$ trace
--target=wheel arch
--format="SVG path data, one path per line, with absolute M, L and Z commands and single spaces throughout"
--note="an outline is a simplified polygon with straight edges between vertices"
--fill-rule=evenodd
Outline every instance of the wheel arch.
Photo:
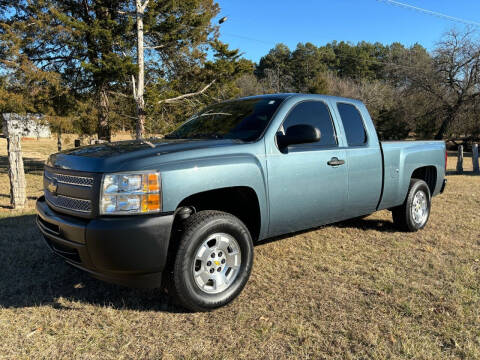
M 246 186 L 233 186 L 210 190 L 203 191 L 189 195 L 180 201 L 174 213 L 174 217 L 168 249 L 168 262 L 170 265 L 178 246 L 178 241 L 182 228 L 185 217 L 197 212 L 204 210 L 216 210 L 229 213 L 239 218 L 248 228 L 253 241 L 257 240 L 261 237 L 262 231 L 262 215 L 259 198 L 257 194 L 253 188 Z M 234 206 L 239 204 L 242 206 Z M 184 215 L 184 210 L 187 210 Z
M 179 210 L 186 207 L 191 209 L 196 212 L 204 210 L 215 210 L 227 212 L 237 217 L 246 225 L 249 230 L 253 240 L 257 240 L 260 235 L 262 220 L 259 198 L 257 194 L 253 188 L 246 186 L 233 186 L 200 192 L 191 195 L 182 200 L 179 204 L 176 211 L 176 217 L 179 216 Z
M 423 166 L 415 169 L 412 173 L 410 179 L 418 179 L 422 180 L 426 182 L 429 188 L 431 196 L 433 196 L 437 182 L 437 169 L 434 165 L 431 165 L 427 166 Z

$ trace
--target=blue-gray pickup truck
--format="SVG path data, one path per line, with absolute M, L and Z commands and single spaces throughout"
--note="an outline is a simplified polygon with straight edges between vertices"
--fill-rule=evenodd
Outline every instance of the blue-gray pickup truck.
M 44 169 L 44 194 L 37 202 L 37 224 L 50 248 L 68 263 L 101 279 L 130 286 L 163 287 L 183 306 L 194 311 L 206 311 L 227 304 L 239 294 L 248 280 L 253 264 L 253 243 L 264 239 L 370 214 L 378 210 L 389 209 L 398 228 L 404 231 L 417 231 L 425 226 L 429 217 L 432 197 L 443 192 L 445 186 L 446 158 L 445 143 L 440 141 L 414 141 L 380 142 L 368 111 L 362 102 L 346 98 L 300 94 L 277 94 L 243 98 L 206 107 L 164 138 L 101 144 L 71 149 L 50 156 Z

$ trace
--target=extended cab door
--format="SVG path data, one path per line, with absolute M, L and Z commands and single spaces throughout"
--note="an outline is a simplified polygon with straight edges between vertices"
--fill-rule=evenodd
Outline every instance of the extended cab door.
M 270 236 L 306 229 L 335 221 L 343 217 L 347 191 L 347 169 L 345 164 L 341 164 L 346 155 L 345 149 L 339 148 L 335 127 L 328 104 L 320 100 L 305 100 L 295 104 L 285 116 L 281 125 L 276 130 L 283 133 L 291 126 L 299 124 L 309 124 L 319 129 L 321 133 L 321 140 L 315 143 L 292 145 L 285 149 L 280 150 L 274 140 L 267 148 L 266 156 L 268 173 L 269 201 L 270 207 L 270 223 L 269 232 Z
M 366 108 L 363 104 L 357 102 L 353 103 L 340 101 L 336 103 L 336 112 L 339 117 L 339 121 L 342 126 L 342 131 L 346 145 L 346 160 L 348 175 L 348 197 L 346 201 L 345 214 L 345 218 L 349 218 L 369 214 L 375 211 L 381 195 L 383 178 L 382 155 L 378 139 L 375 128 Z

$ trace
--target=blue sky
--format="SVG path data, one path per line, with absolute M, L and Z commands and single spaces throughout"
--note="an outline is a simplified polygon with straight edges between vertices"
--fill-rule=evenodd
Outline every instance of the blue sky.
M 293 50 L 298 42 L 311 42 L 317 45 L 322 45 L 333 40 L 357 42 L 362 40 L 387 44 L 397 41 L 409 46 L 417 42 L 431 50 L 446 31 L 452 27 L 463 28 L 461 24 L 375 0 L 240 0 L 217 0 L 221 8 L 218 18 L 227 16 L 228 20 L 220 26 L 220 39 L 230 44 L 231 48 L 240 48 L 245 57 L 256 62 L 272 48 L 276 43 L 283 42 Z M 480 23 L 480 0 L 397 0 L 405 3 L 460 18 Z

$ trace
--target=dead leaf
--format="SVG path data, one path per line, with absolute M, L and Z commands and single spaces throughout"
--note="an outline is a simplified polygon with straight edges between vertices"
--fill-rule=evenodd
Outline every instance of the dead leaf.
M 36 333 L 38 332 L 42 332 L 44 330 L 42 329 L 44 328 L 40 327 L 27 334 L 26 337 L 27 338 L 28 338 L 32 336 Z

